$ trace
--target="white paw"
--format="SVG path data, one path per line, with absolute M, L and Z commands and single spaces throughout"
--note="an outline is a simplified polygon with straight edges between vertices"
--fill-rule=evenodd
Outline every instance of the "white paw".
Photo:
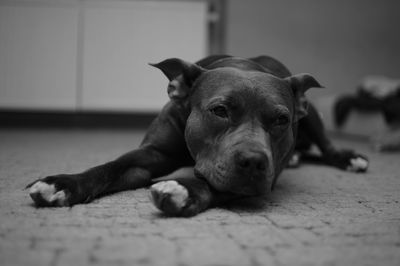
M 350 164 L 347 168 L 347 171 L 358 172 L 363 172 L 367 170 L 368 166 L 368 161 L 365 159 L 361 157 L 355 157 L 357 158 L 350 159 Z
M 39 205 L 64 206 L 68 205 L 67 204 L 66 195 L 64 191 L 63 190 L 57 191 L 54 185 L 55 184 L 48 184 L 44 182 L 40 181 L 38 181 L 30 187 L 29 193 L 34 202 Z
M 165 181 L 159 182 L 151 186 L 150 189 L 151 194 L 150 195 L 152 201 L 157 208 L 165 212 L 173 214 L 177 213 L 183 209 L 186 205 L 189 198 L 189 194 L 187 189 L 183 186 L 177 182 L 172 180 L 170 181 Z
M 288 167 L 290 167 L 294 168 L 299 166 L 300 162 L 300 153 L 298 152 L 294 152 L 291 157 L 288 163 Z

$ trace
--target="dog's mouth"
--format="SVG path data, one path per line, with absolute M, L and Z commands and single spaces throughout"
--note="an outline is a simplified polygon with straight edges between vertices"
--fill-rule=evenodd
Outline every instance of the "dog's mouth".
M 196 178 L 203 180 L 205 182 L 210 185 L 207 179 L 199 170 L 195 168 L 194 170 L 194 174 Z
M 200 179 L 207 183 L 212 189 L 222 192 L 226 192 L 229 191 L 230 184 L 226 180 L 222 174 L 217 171 L 216 173 L 212 172 L 207 175 L 202 173 L 200 170 L 195 168 L 194 171 L 195 176 Z
M 217 170 L 211 173 L 210 176 L 207 176 L 197 169 L 195 167 L 194 171 L 195 177 L 204 181 L 213 189 L 220 192 L 229 193 L 246 196 L 253 196 L 263 194 L 264 190 L 260 190 L 259 184 L 251 183 L 246 184 L 242 184 L 238 182 L 231 182 L 229 177 Z M 248 178 L 250 180 L 252 179 Z

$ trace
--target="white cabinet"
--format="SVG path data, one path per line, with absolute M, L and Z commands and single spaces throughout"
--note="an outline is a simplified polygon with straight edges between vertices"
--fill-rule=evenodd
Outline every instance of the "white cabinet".
M 25 109 L 29 108 L 56 109 L 76 109 L 76 75 L 77 53 L 77 33 L 78 9 L 70 6 L 8 4 L 0 1 L 0 107 Z
M 203 1 L 131 1 L 105 0 L 101 1 L 87 0 L 80 1 L 72 0 L 61 0 L 53 1 L 47 0 L 4 1 L 0 0 L 0 108 L 100 111 L 155 111 L 160 109 L 167 100 L 166 86 L 167 80 L 160 71 L 148 65 L 149 62 L 158 62 L 169 57 L 177 57 L 193 61 L 205 56 L 207 48 L 207 30 L 206 11 L 207 3 Z
M 206 13 L 205 4 L 200 2 L 128 2 L 111 3 L 91 4 L 85 8 L 84 20 L 83 61 L 82 110 L 157 110 L 167 102 L 167 80 L 160 71 L 148 65 L 148 63 L 155 63 L 170 57 L 179 57 L 188 60 L 197 60 L 206 54 L 206 42 L 205 17 Z

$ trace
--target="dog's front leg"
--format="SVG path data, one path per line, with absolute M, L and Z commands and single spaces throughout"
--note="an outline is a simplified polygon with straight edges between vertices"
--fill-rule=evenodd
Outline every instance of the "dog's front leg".
M 193 166 L 179 169 L 171 174 L 154 180 L 155 184 L 152 185 L 150 189 L 150 196 L 155 206 L 167 215 L 176 216 L 185 216 L 183 217 L 193 216 L 211 207 L 238 197 L 229 193 L 224 193 L 214 190 L 205 180 L 198 178 L 194 175 Z
M 151 179 L 157 176 L 164 175 L 173 170 L 178 166 L 174 157 L 168 156 L 150 147 L 145 146 L 130 152 L 113 161 L 92 168 L 84 172 L 77 174 L 65 174 L 49 176 L 35 181 L 27 186 L 30 195 L 37 206 L 71 206 L 76 204 L 89 202 L 99 196 L 115 192 L 147 186 L 151 184 Z
M 316 109 L 311 105 L 310 105 L 307 116 L 302 119 L 299 126 L 307 134 L 309 139 L 318 146 L 322 154 L 322 161 L 327 164 L 331 165 L 344 170 L 355 172 L 365 172 L 368 168 L 369 162 L 366 156 L 359 154 L 352 150 L 347 149 L 343 149 L 343 150 L 335 148 L 331 141 L 329 139 L 326 133 L 321 119 Z

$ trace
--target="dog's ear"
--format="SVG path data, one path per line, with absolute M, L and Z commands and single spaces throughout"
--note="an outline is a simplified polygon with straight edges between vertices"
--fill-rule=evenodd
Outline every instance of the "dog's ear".
M 295 114 L 295 122 L 307 115 L 308 102 L 305 96 L 306 91 L 311 88 L 323 88 L 315 78 L 309 74 L 305 73 L 301 74 L 294 75 L 286 78 L 285 79 L 289 84 L 294 94 L 295 100 L 295 109 L 296 107 Z
M 183 60 L 176 58 L 170 58 L 172 59 L 167 59 L 159 63 L 150 65 L 155 67 L 161 70 L 170 81 L 168 85 L 168 93 L 169 97 L 173 100 L 182 100 L 186 99 L 194 82 L 200 75 L 206 71 L 206 70 L 195 64 L 187 62 Z

